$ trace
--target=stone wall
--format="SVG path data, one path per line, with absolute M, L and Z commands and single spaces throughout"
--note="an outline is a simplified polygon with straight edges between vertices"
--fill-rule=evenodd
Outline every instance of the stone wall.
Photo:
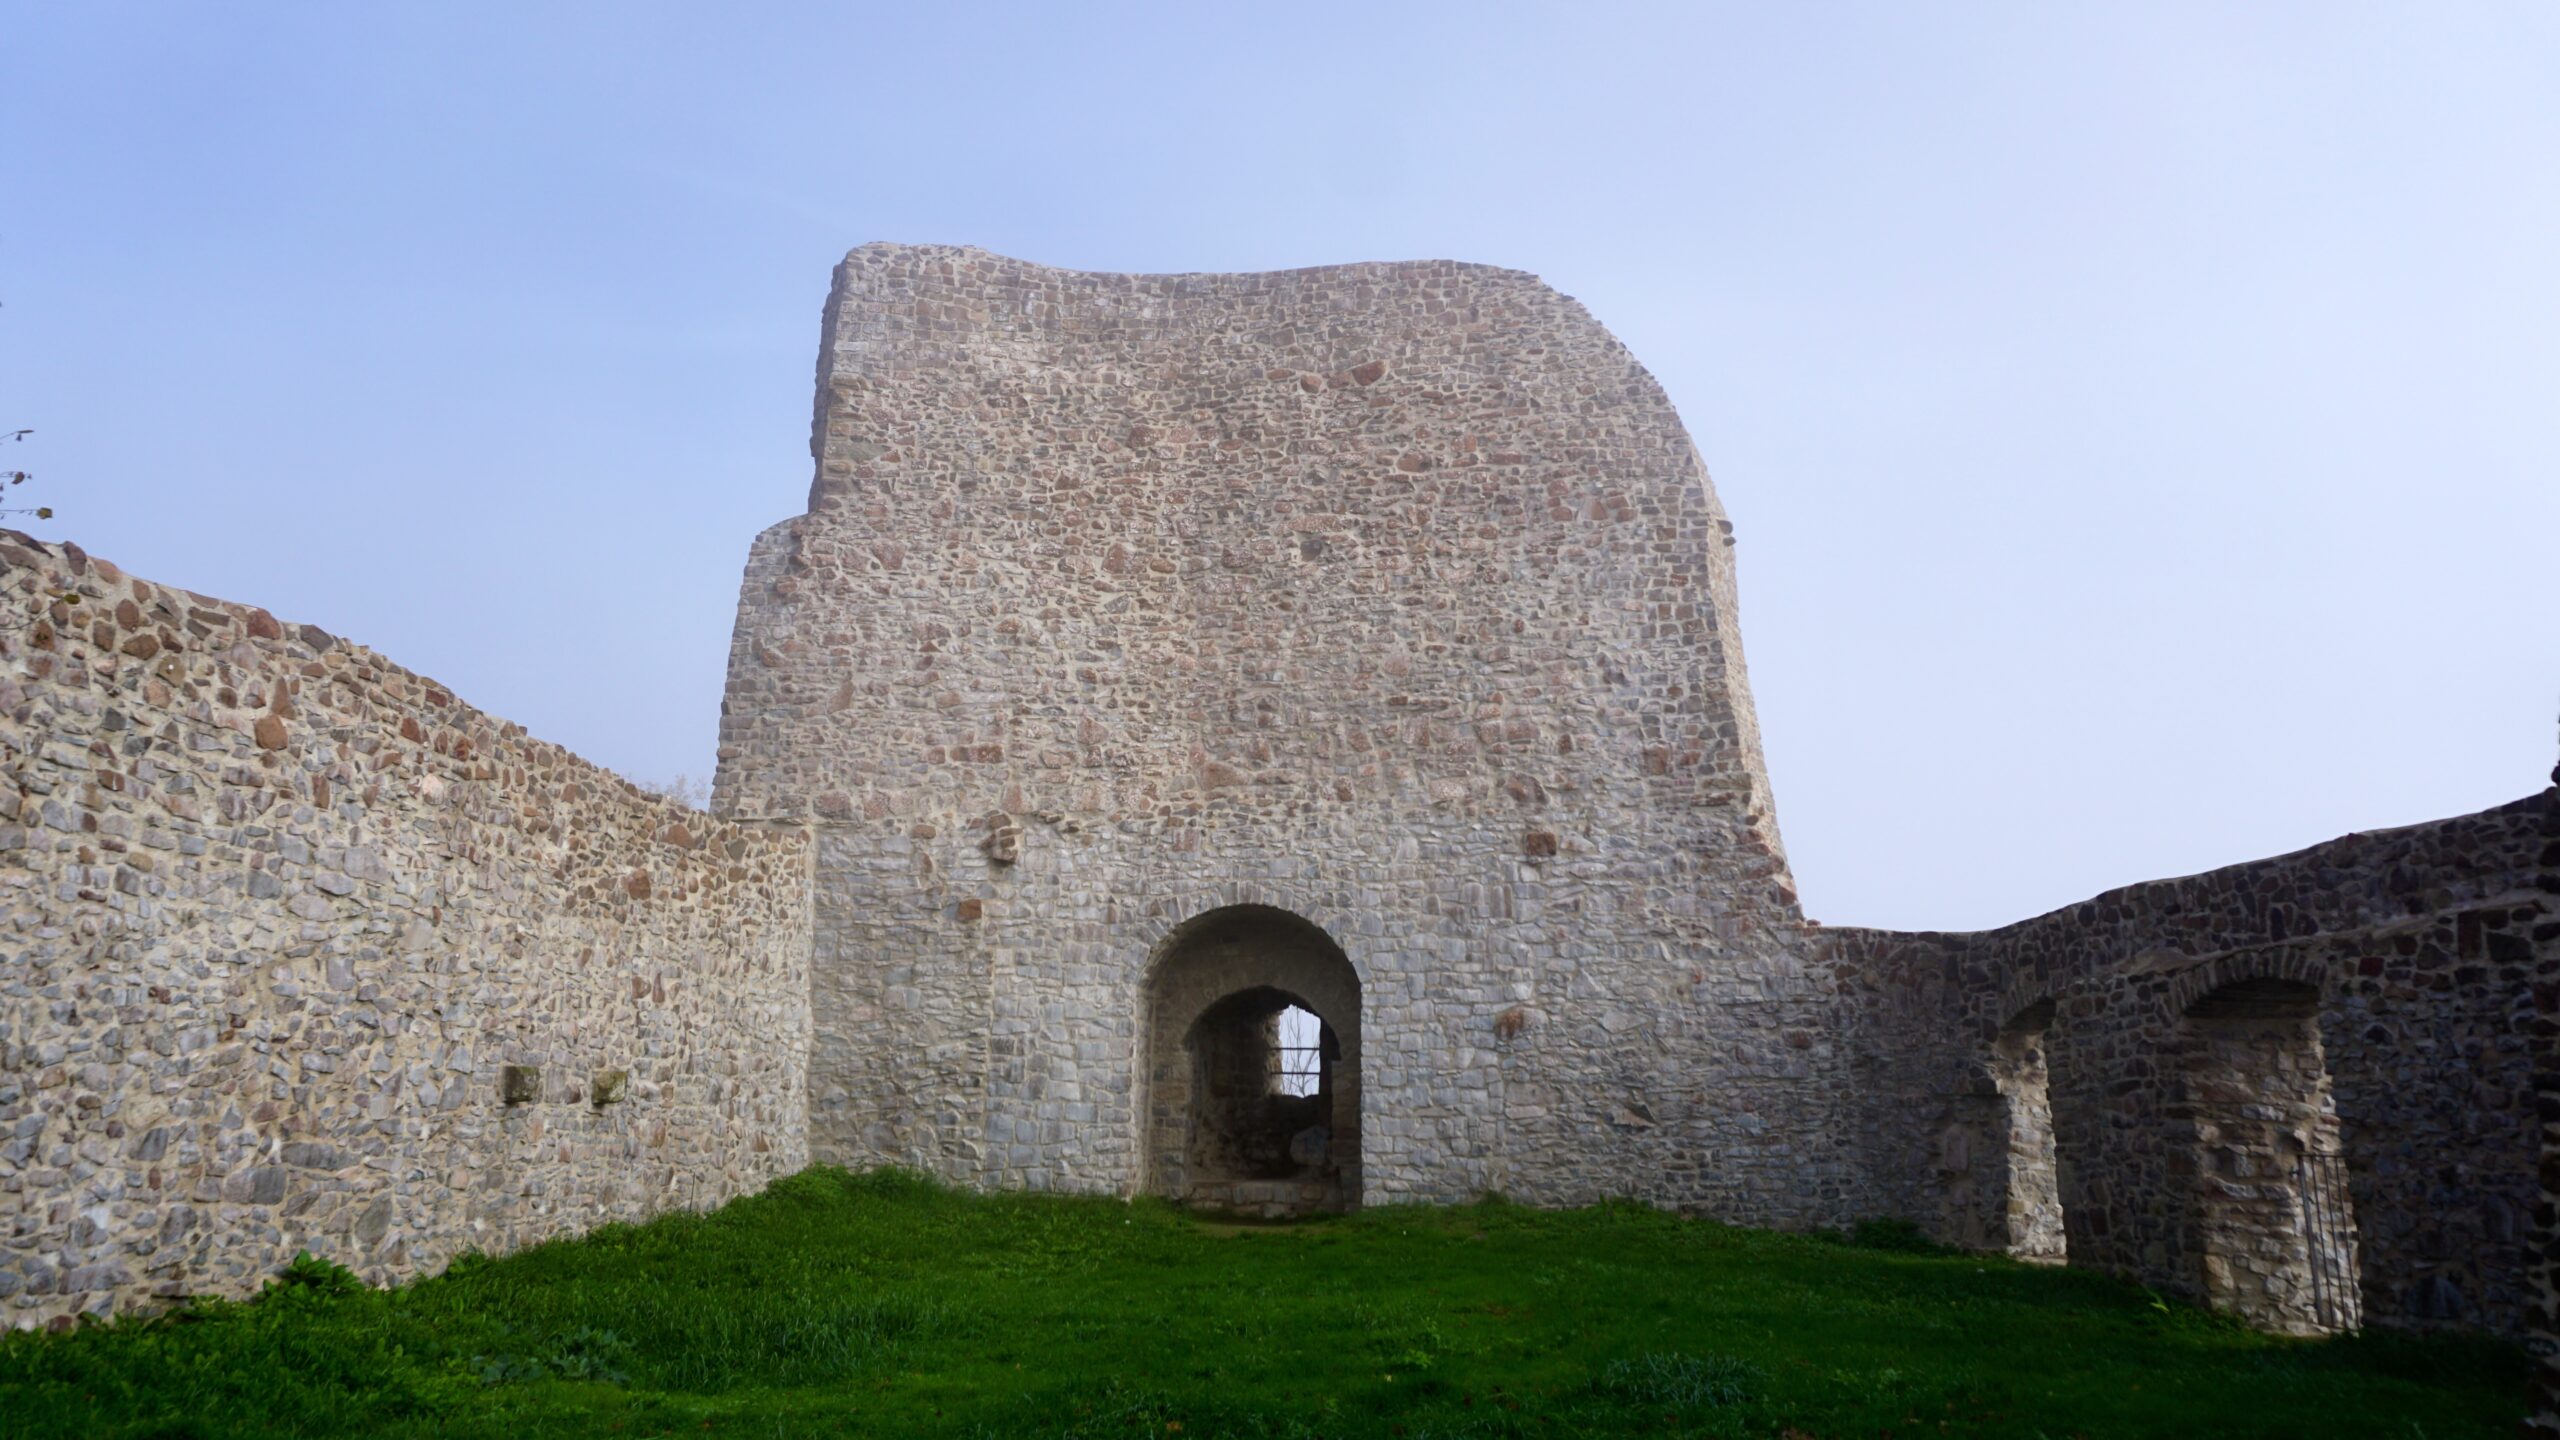
M 241 1294 L 304 1248 L 386 1280 L 611 1219 L 724 1200 L 812 1160 L 908 1164 L 976 1185 L 1170 1195 L 1277 1213 L 1390 1200 L 1641 1198 L 1748 1223 L 1806 1226 L 1907 1214 L 1950 1241 L 2108 1270 L 2301 1331 L 2368 1323 L 2536 1334 L 2545 1432 L 2559 1434 L 2553 1239 L 2560 1201 L 2560 794 L 2108 895 L 1978 935 L 1825 930 L 1801 918 L 1779 845 L 1736 628 L 1732 529 L 1660 387 L 1580 306 L 1523 273 L 1439 261 L 1244 275 L 1079 275 L 949 247 L 865 246 L 839 267 L 824 316 L 809 509 L 751 546 L 730 662 L 714 819 L 644 793 L 356 646 L 0 531 L 0 1311 L 21 1326 L 197 1293 Z M 1328 1058 L 1318 1096 L 1257 1092 L 1283 1001 L 1322 1015 Z
M 0 1095 L 0 1312 L 20 1327 L 192 1294 L 242 1294 L 304 1249 L 382 1281 L 434 1268 L 463 1249 L 499 1250 L 611 1220 L 722 1201 L 805 1164 L 809 846 L 797 830 L 722 822 L 643 792 L 355 645 L 263 612 L 131 578 L 78 550 L 0 532 Z
M 1142 1188 L 1146 964 L 1176 926 L 1223 905 L 1270 905 L 1321 927 L 1360 980 L 1365 1199 L 1457 1200 L 1495 1189 L 1549 1203 L 1631 1194 L 1753 1222 L 1834 1222 L 1869 1209 L 1851 1143 L 1856 1094 L 1829 996 L 1800 958 L 1799 918 L 1773 822 L 1735 626 L 1732 536 L 1692 445 L 1656 382 L 1579 306 L 1525 273 L 1441 261 L 1250 275 L 1121 276 L 1063 272 L 959 248 L 864 246 L 840 266 L 825 316 L 809 513 L 766 532 L 750 551 L 732 655 L 715 811 L 818 826 L 812 1153 L 851 1164 L 895 1160 L 980 1184 L 1121 1192 Z
M 2539 1199 L 2535 1214 L 2536 1244 L 2528 1312 L 2529 1345 L 2535 1358 L 2532 1413 L 2526 1432 L 2546 1439 L 2560 1435 L 2560 979 L 2545 974 L 2535 986 L 2535 1085 L 2541 1148 Z M 2548 870 L 2560 875 L 2560 835 L 2549 835 L 2542 860 Z M 2560 943 L 2560 924 L 2538 930 L 2535 939 L 2547 951 Z M 2554 769 L 2554 784 L 2560 784 L 2560 769 Z M 2555 817 L 2551 829 L 2560 830 L 2560 817 Z
M 0 1313 L 19 1326 L 256 1284 L 306 1248 L 384 1281 L 612 1219 L 725 1200 L 812 1160 L 908 1164 L 976 1185 L 1171 1195 L 1266 1214 L 1503 1192 L 1536 1204 L 1630 1196 L 1748 1223 L 1806 1226 L 1906 1214 L 1953 1242 L 2112 1271 L 2288 1329 L 2467 1326 L 2536 1337 L 2541 1433 L 2560 1434 L 2554 1238 L 2560 1171 L 2560 794 L 2123 891 L 1978 935 L 1826 930 L 1801 918 L 1776 831 L 1737 634 L 1732 530 L 1661 388 L 1583 309 L 1527 274 L 1442 261 L 1245 275 L 1080 275 L 950 247 L 864 246 L 839 266 L 824 318 L 808 510 L 751 546 L 730 660 L 714 818 L 647 794 L 335 636 L 0 531 Z M 1269 1091 L 1271 1015 L 1286 1002 L 1321 1015 L 1327 1057 L 1317 1095 Z
M 2232 1208 L 2256 1206 L 2262 1232 L 2291 1208 L 2317 1207 L 2274 1157 L 2340 1148 L 2364 1322 L 2408 1327 L 2475 1326 L 2518 1335 L 2529 1327 L 2531 1271 L 2541 1162 L 2533 1092 L 2551 1051 L 2533 1032 L 2536 1004 L 2560 984 L 2560 790 L 2471 816 L 2342 839 L 2291 855 L 2123 889 L 2001 930 L 1966 935 L 1824 931 L 1843 994 L 1843 1040 L 1861 1056 L 1862 1144 L 1883 1206 L 1966 1243 L 2002 1227 L 2012 1138 L 1998 1126 L 2002 1028 L 2040 1005 L 2053 1007 L 2043 1042 L 2069 1263 L 2126 1274 L 2167 1291 L 2205 1299 Z M 2269 981 L 2298 985 L 2313 1016 L 2302 1042 L 2236 1059 L 2226 1044 L 2227 1001 Z M 2263 1323 L 2310 1329 L 2311 1300 L 2286 1277 L 2243 1282 L 2286 1297 Z M 2334 1243 L 2306 1247 L 2306 1258 L 2339 1254 Z

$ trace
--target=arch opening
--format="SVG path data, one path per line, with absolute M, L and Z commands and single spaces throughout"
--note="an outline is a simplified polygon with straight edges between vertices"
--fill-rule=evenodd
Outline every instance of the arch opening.
M 2001 1101 L 2006 1142 L 2003 1152 L 2005 1249 L 2015 1258 L 2035 1263 L 2062 1264 L 2068 1259 L 2059 1179 L 2058 1150 L 2050 1092 L 2047 1040 L 2054 1014 L 2054 1003 L 2048 998 L 2025 1009 L 2003 1026 L 1993 1045 L 1989 1069 Z
M 2319 1335 L 2356 1328 L 2361 1322 L 2359 1260 L 2341 1136 L 2318 1026 L 2319 993 L 2314 986 L 2294 980 L 2252 979 L 2225 984 L 2198 999 L 2185 1013 L 2183 1070 L 2185 1118 L 2192 1129 L 2191 1251 L 2201 1268 L 2200 1287 L 2208 1303 L 2268 1330 Z
M 1349 1210 L 1359 1200 L 1359 980 L 1345 955 L 1323 930 L 1300 917 L 1268 906 L 1234 906 L 1207 913 L 1178 928 L 1159 949 L 1148 985 L 1145 1189 L 1187 1205 L 1270 1218 Z

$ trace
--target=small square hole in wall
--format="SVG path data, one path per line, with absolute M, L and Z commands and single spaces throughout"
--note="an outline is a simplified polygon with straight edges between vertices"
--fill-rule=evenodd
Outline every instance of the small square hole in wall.
M 627 1070 L 600 1070 L 593 1075 L 590 1090 L 592 1106 L 599 1109 L 622 1102 L 626 1095 L 628 1082 Z
M 500 1087 L 502 1101 L 509 1106 L 530 1103 L 539 1099 L 541 1084 L 539 1067 L 528 1065 L 506 1065 L 501 1068 Z

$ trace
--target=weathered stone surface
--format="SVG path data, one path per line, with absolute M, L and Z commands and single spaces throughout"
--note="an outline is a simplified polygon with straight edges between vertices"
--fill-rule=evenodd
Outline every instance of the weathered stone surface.
M 287 1171 L 278 1166 L 258 1166 L 234 1172 L 223 1179 L 220 1187 L 222 1199 L 233 1204 L 271 1205 L 286 1199 L 289 1178 Z
M 1826 930 L 1802 920 L 1779 847 L 1736 635 L 1731 530 L 1661 390 L 1582 309 L 1525 274 L 1439 262 L 1236 276 L 1080 276 L 959 249 L 875 246 L 847 257 L 826 313 L 809 510 L 751 548 L 732 655 L 715 820 L 631 787 L 324 630 L 134 579 L 77 547 L 0 537 L 0 1314 L 23 1326 L 189 1293 L 243 1293 L 302 1248 L 387 1279 L 614 1218 L 727 1199 L 810 1159 L 902 1162 L 978 1185 L 1163 1194 L 1273 1215 L 1385 1199 L 1641 1197 L 1741 1221 L 1804 1225 L 1899 1213 L 1957 1242 L 2128 1274 L 2286 1328 L 2471 1325 L 2537 1336 L 2542 1433 L 2560 1434 L 2554 1235 L 2560 1164 L 2560 794 L 2125 891 L 1981 935 Z M 1321 1021 L 1318 1046 L 1276 1044 L 1290 1006 Z M 1323 1066 L 1312 1094 L 1274 1079 L 1309 1052 Z
M 2024 1199 L 2001 1172 L 2026 1142 L 2001 1103 L 2017 1086 L 2002 1040 L 2038 1011 L 2036 1050 L 2049 1079 L 2049 1124 L 2068 1261 L 2243 1310 L 2275 1329 L 2473 1326 L 2517 1335 L 2550 1325 L 2533 1266 L 2551 1244 L 2534 1095 L 2554 1063 L 2531 1018 L 2560 986 L 2560 789 L 2475 815 L 2337 840 L 2292 855 L 2124 889 L 2000 930 L 1961 935 L 1818 930 L 1844 1000 L 1836 1022 L 1844 1042 L 1871 1058 L 1858 1126 L 1881 1209 L 1925 1219 L 1944 1239 L 1978 1245 L 2009 1230 Z M 2217 1005 L 2272 983 L 2296 988 L 2311 1016 L 2294 1041 L 2215 1039 Z M 2326 1154 L 2345 1184 L 2332 1205 L 2308 1205 L 2295 1162 Z M 2319 1255 L 2349 1270 L 2349 1293 L 2319 1322 L 2309 1271 Z
M 464 1248 L 503 1249 L 598 1222 L 726 1199 L 804 1163 L 809 849 L 795 829 L 724 824 L 647 794 L 327 632 L 129 577 L 71 549 L 12 535 L 0 558 L 0 923 L 0 1316 L 22 1327 L 194 1293 L 244 1294 L 305 1248 L 384 1281 L 431 1269 Z M 582 1075 L 610 1065 L 642 1077 L 637 1099 L 607 1110 L 543 1101 L 502 1108 L 497 1070 L 513 1063 Z M 643 1150 L 638 1136 L 661 1126 L 682 1142 Z M 635 871 L 656 877 L 645 899 L 622 883 Z M 622 981 L 650 978 L 646 1005 Z
M 532 1103 L 542 1098 L 542 1081 L 540 1067 L 531 1065 L 506 1065 L 501 1067 L 499 1088 L 501 1101 L 510 1105 L 520 1105 Z
M 2538 958 L 2530 1032 L 2540 1139 L 2539 1194 L 2531 1215 L 2532 1264 L 2526 1307 L 2529 1344 L 2534 1356 L 2533 1408 L 2527 1431 L 2538 1436 L 2560 1436 L 2560 973 L 2552 958 L 2560 949 L 2560 878 L 2560 799 L 2546 805 L 2543 831 L 2542 918 L 2529 934 Z
M 359 1214 L 350 1231 L 358 1244 L 369 1250 L 381 1244 L 389 1231 L 394 1214 L 394 1205 L 388 1196 L 382 1196 L 368 1203 Z
M 1356 266 L 1258 276 L 1071 275 L 967 250 L 872 246 L 848 256 L 827 309 L 809 511 L 757 540 L 742 590 L 715 806 L 740 820 L 817 820 L 812 1153 L 853 1163 L 893 1159 L 982 1184 L 1112 1191 L 1180 1186 L 1145 1160 L 1185 1079 L 1146 1062 L 1151 970 L 1187 921 L 1238 905 L 1286 910 L 1338 942 L 1358 976 L 1358 1156 L 1342 1167 L 1368 1199 L 1460 1198 L 1494 1187 L 1541 1202 L 1630 1193 L 1739 1220 L 1798 1224 L 1907 1213 L 1962 1241 L 2125 1272 L 2194 1295 L 2254 1288 L 2272 1325 L 2530 1323 L 2526 1260 L 2534 1244 L 2530 1048 L 2514 1017 L 2551 984 L 2549 800 L 2123 892 L 1986 936 L 1891 935 L 1805 927 L 1778 848 L 1735 636 L 1730 528 L 1659 389 L 1580 309 L 1525 275 L 1452 264 Z M 2221 1062 L 2281 1123 L 2210 1121 L 2186 1096 L 2211 1069 L 2186 1009 L 2213 987 L 2275 974 L 2319 992 L 2318 1049 L 2231 1050 Z M 2312 1239 L 2298 1185 L 2267 1168 L 2292 1145 L 2346 1176 L 2336 1241 Z M 2313 1259 L 2356 1273 L 2344 1298 L 2299 1285 Z M 983 816 L 1028 817 L 1004 840 Z
M 1829 1002 L 1805 971 L 1735 634 L 1730 527 L 1660 386 L 1577 304 L 1522 272 L 1441 262 L 1242 275 L 1127 276 L 1068 273 L 960 248 L 867 246 L 846 257 L 827 310 L 809 511 L 756 541 L 741 594 L 714 809 L 735 819 L 818 823 L 813 1155 L 854 1164 L 896 1161 L 982 1184 L 1121 1193 L 1143 1188 L 1151 1080 L 1143 1065 L 1150 959 L 1181 923 L 1230 904 L 1271 905 L 1320 926 L 1359 973 L 1363 1124 L 1338 1128 L 1366 1199 L 1463 1199 L 1495 1188 L 1535 1202 L 1636 1195 L 1749 1220 L 1834 1224 L 1865 1208 L 1839 1126 L 1854 1079 L 1845 1050 L 1787 1045 L 1785 1031 L 1818 1032 Z M 1533 1002 L 1552 1022 L 1498 1047 L 1496 1017 Z M 1639 1132 L 1604 1123 L 1634 1093 L 1657 1119 Z

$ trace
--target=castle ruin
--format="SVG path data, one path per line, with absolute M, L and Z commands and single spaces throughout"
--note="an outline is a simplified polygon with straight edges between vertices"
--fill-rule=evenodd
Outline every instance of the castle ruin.
M 1064 272 L 960 248 L 875 245 L 846 257 L 825 308 L 807 512 L 758 536 L 745 566 L 711 816 L 647 795 L 325 631 L 131 577 L 69 545 L 0 542 L 0 901 L 0 1312 L 21 1326 L 199 1293 L 240 1293 L 303 1248 L 390 1280 L 484 1249 L 744 1193 L 807 1162 L 908 1165 L 970 1185 L 1136 1195 L 1270 1216 L 1501 1193 L 1539 1205 L 1629 1197 L 1735 1222 L 1803 1228 L 1906 1216 L 1946 1241 L 2125 1275 L 2289 1332 L 2464 1326 L 2549 1339 L 2560 1068 L 2560 794 L 2116 892 L 1993 932 L 1929 934 L 1822 928 L 1802 916 L 1776 827 L 1737 630 L 1732 529 L 1661 387 L 1583 308 L 1526 273 L 1437 261 L 1228 276 Z

